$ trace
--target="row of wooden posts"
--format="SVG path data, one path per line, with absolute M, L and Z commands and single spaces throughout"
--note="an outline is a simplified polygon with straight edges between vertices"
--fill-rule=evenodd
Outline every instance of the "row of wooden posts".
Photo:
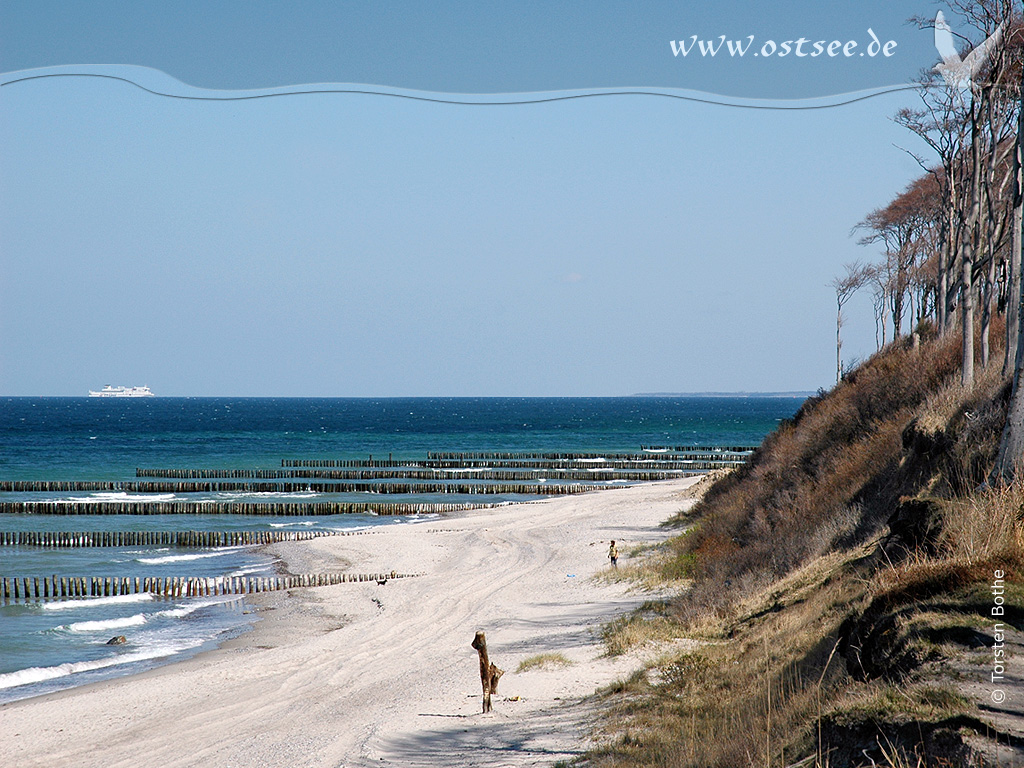
M 391 470 L 404 468 L 453 469 L 477 467 L 510 468 L 582 468 L 598 466 L 605 468 L 638 469 L 649 468 L 688 468 L 696 461 L 743 463 L 748 457 L 750 452 L 709 452 L 678 455 L 653 455 L 622 457 L 614 455 L 601 457 L 551 459 L 532 456 L 517 458 L 480 457 L 436 458 L 399 462 L 359 459 L 281 459 L 281 468 L 338 468 Z
M 0 514 L 71 515 L 218 515 L 225 514 L 254 516 L 297 517 L 354 514 L 370 514 L 379 516 L 435 514 L 501 506 L 495 503 L 435 503 L 367 502 L 306 502 L 302 503 L 171 501 L 40 501 L 12 501 L 0 502 Z
M 233 492 L 287 493 L 312 492 L 322 493 L 369 492 L 384 494 L 432 494 L 489 495 L 506 494 L 529 495 L 571 495 L 606 489 L 606 485 L 571 483 L 530 484 L 522 483 L 415 482 L 411 483 L 379 482 L 316 482 L 312 483 L 276 482 L 194 481 L 190 482 L 126 481 L 37 481 L 0 481 L 0 492 L 108 492 L 175 493 Z
M 692 461 L 677 469 L 648 468 L 635 470 L 600 467 L 587 468 L 477 469 L 466 472 L 460 468 L 456 477 L 451 470 L 428 468 L 355 469 L 190 469 L 184 468 L 136 469 L 136 477 L 180 479 L 284 479 L 293 478 L 344 480 L 372 480 L 395 479 L 426 480 L 447 480 L 467 478 L 483 481 L 528 481 L 543 478 L 564 481 L 600 481 L 621 480 L 638 482 L 663 480 L 694 475 L 725 466 L 732 466 L 742 462 L 724 462 Z
M 481 468 L 504 469 L 603 469 L 626 470 L 655 470 L 692 469 L 697 462 L 708 462 L 715 465 L 731 466 L 744 463 L 749 456 L 742 454 L 725 454 L 717 456 L 697 456 L 674 460 L 646 459 L 605 461 L 577 459 L 555 460 L 517 459 L 433 459 L 422 463 L 426 467 L 440 469 L 462 469 Z
M 0 547 L 11 547 L 71 548 L 145 546 L 170 546 L 190 548 L 207 548 L 262 545 L 291 541 L 303 541 L 328 536 L 353 535 L 357 532 L 321 531 L 211 531 L 186 530 L 182 531 L 0 531 Z
M 390 455 L 387 460 L 370 458 L 364 459 L 312 459 L 286 458 L 281 460 L 281 466 L 287 468 L 371 468 L 392 469 L 398 467 L 424 467 L 431 468 L 472 466 L 480 462 L 496 463 L 523 462 L 531 466 L 563 466 L 568 464 L 589 465 L 600 462 L 610 466 L 618 466 L 626 464 L 641 464 L 648 466 L 653 462 L 688 462 L 696 460 L 718 461 L 722 460 L 743 461 L 754 449 L 746 446 L 718 447 L 699 447 L 677 447 L 670 452 L 644 453 L 543 453 L 519 452 L 428 452 L 425 459 L 410 459 L 395 461 Z
M 722 453 L 744 453 L 749 454 L 755 450 L 757 446 L 701 446 L 697 447 L 691 446 L 669 446 L 641 445 L 641 449 L 648 452 L 685 453 L 701 452 Z
M 106 597 L 145 593 L 174 598 L 250 594 L 298 588 L 329 586 L 353 582 L 374 582 L 383 583 L 390 579 L 408 578 L 417 574 L 392 573 L 363 574 L 359 573 L 326 573 L 263 577 L 236 577 L 230 576 L 208 577 L 76 577 L 0 577 L 0 598 L 4 603 L 62 598 Z
M 639 460 L 652 457 L 652 453 L 596 453 L 592 452 L 578 453 L 493 452 L 484 451 L 480 452 L 427 452 L 427 460 L 445 459 L 450 460 L 479 459 L 517 459 L 576 460 L 598 459 Z M 716 446 L 696 446 L 692 447 L 680 447 L 674 450 L 674 455 L 668 452 L 655 454 L 659 458 L 664 457 L 676 459 L 686 458 L 693 453 L 750 453 L 754 448 L 747 446 L 720 447 Z M 662 448 L 648 448 L 648 450 L 662 451 Z

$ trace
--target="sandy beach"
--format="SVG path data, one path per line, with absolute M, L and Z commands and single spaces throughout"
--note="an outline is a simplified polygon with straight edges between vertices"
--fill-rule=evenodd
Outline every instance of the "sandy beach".
M 639 605 L 650 596 L 594 576 L 607 568 L 608 540 L 619 540 L 621 551 L 670 536 L 659 524 L 687 504 L 692 478 L 447 516 L 439 519 L 378 529 L 366 534 L 279 545 L 274 548 L 293 571 L 416 572 L 422 576 L 378 584 L 347 584 L 262 597 L 256 629 L 207 654 L 138 675 L 0 706 L 0 728 L 6 737 L 4 764 L 15 766 L 521 766 L 548 765 L 584 750 L 593 712 L 582 700 L 596 689 L 626 675 L 641 662 L 639 654 L 605 658 L 598 631 L 603 623 Z M 477 629 L 486 631 L 492 661 L 505 670 L 491 714 L 482 715 L 477 656 L 469 646 Z M 575 663 L 566 667 L 515 672 L 521 661 L 543 652 L 560 652 Z

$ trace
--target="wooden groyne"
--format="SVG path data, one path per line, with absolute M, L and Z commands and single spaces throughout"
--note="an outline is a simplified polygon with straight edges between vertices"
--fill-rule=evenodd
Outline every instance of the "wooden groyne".
M 745 454 L 753 450 L 748 447 L 716 447 L 701 446 L 692 448 L 682 447 L 672 453 L 570 453 L 493 452 L 427 452 L 427 460 L 441 459 L 448 460 L 484 459 L 498 460 L 505 459 L 585 460 L 607 459 L 640 460 L 655 457 L 685 458 L 695 453 L 706 454 L 738 453 Z M 660 451 L 662 449 L 647 449 Z
M 473 468 L 461 467 L 450 469 L 436 468 L 342 469 L 174 469 L 136 469 L 136 477 L 178 479 L 301 479 L 362 480 L 404 479 L 436 481 L 456 479 L 467 476 L 480 481 L 503 482 L 528 481 L 541 478 L 565 481 L 598 481 L 621 480 L 634 482 L 655 481 L 688 476 L 719 468 L 728 462 L 691 461 L 682 463 L 678 468 L 667 469 L 646 467 L 641 469 L 622 469 L 615 467 L 592 466 L 588 468 L 562 467 L 537 467 L 526 469 L 494 469 L 490 467 Z
M 732 466 L 744 463 L 748 459 L 748 454 L 720 454 L 704 457 L 699 455 L 674 460 L 650 459 L 623 460 L 575 459 L 552 460 L 540 459 L 433 459 L 401 465 L 389 464 L 379 467 L 368 467 L 366 460 L 338 459 L 302 460 L 282 460 L 282 467 L 287 471 L 321 472 L 336 469 L 368 472 L 375 472 L 378 476 L 388 472 L 397 472 L 403 476 L 409 476 L 409 470 L 457 470 L 474 468 L 500 470 L 557 470 L 598 468 L 612 470 L 638 470 L 657 471 L 703 469 L 716 469 L 722 466 Z M 203 470 L 211 472 L 226 472 L 234 470 Z M 271 472 L 276 470 L 242 470 L 246 471 Z M 700 462 L 707 462 L 706 466 L 701 466 Z
M 363 483 L 351 482 L 273 482 L 197 481 L 176 483 L 151 481 L 0 481 L 0 492 L 115 492 L 160 493 L 249 492 L 284 494 L 308 492 L 323 493 L 366 492 L 389 494 L 530 495 L 561 495 L 578 494 L 605 489 L 609 486 L 574 483 L 542 484 L 508 483 L 425 482 L 405 483 L 368 481 Z
M 380 582 L 413 577 L 417 574 L 391 573 L 325 573 L 262 577 L 234 577 L 230 576 L 208 577 L 64 577 L 55 575 L 48 577 L 0 577 L 0 599 L 5 603 L 79 597 L 107 597 L 146 593 L 169 598 L 252 594 L 290 589 L 326 586 L 357 582 Z
M 409 503 L 368 501 L 364 502 L 308 502 L 302 503 L 234 502 L 158 501 L 0 501 L 0 514 L 75 515 L 215 515 L 225 514 L 257 516 L 306 517 L 349 514 L 400 515 L 435 514 L 500 506 L 494 503 Z
M 724 448 L 700 448 L 672 453 L 617 454 L 613 453 L 513 453 L 491 452 L 446 453 L 428 452 L 426 459 L 401 461 L 364 459 L 281 459 L 282 468 L 354 468 L 377 469 L 465 467 L 469 466 L 536 467 L 592 466 L 598 463 L 611 467 L 636 468 L 648 468 L 654 465 L 680 464 L 677 468 L 684 468 L 694 461 L 725 462 L 743 462 L 753 449 L 741 447 Z
M 345 532 L 325 531 L 205 531 L 188 530 L 179 531 L 0 531 L 0 547 L 83 548 L 93 547 L 168 546 L 197 549 L 271 544 L 288 541 L 303 541 L 329 536 L 341 535 Z
M 645 451 L 659 453 L 664 451 L 669 452 L 681 453 L 704 452 L 721 452 L 750 453 L 756 450 L 757 446 L 734 446 L 724 447 L 702 446 L 667 446 L 641 445 L 641 449 Z

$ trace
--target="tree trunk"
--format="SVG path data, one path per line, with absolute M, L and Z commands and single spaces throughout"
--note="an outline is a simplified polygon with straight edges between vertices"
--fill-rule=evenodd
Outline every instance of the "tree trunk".
M 837 377 L 836 381 L 837 385 L 840 383 L 842 375 L 841 358 L 841 339 L 842 305 L 837 301 L 838 306 L 837 313 Z
M 950 241 L 953 229 L 948 219 L 952 214 L 952 203 L 947 203 L 950 207 L 947 217 L 943 221 L 941 235 L 941 246 L 939 256 L 939 271 L 936 292 L 935 307 L 937 324 L 940 335 L 944 335 L 948 331 L 949 321 L 948 302 L 949 278 L 948 274 L 950 257 L 953 252 Z M 947 186 L 951 183 L 947 179 Z
M 903 309 L 905 289 L 901 271 L 897 270 L 896 286 L 893 289 L 892 297 L 893 341 L 897 341 L 901 333 L 904 309 Z
M 989 263 L 982 291 L 982 310 L 980 334 L 980 346 L 981 366 L 983 370 L 988 366 L 990 358 L 990 331 L 993 313 L 995 296 L 996 261 L 993 253 L 989 258 Z
M 999 450 L 991 477 L 992 481 L 1010 482 L 1016 477 L 1024 455 L 1024 393 L 1021 388 L 1022 369 L 1024 369 L 1024 322 L 1020 322 L 1024 314 L 1024 284 L 1020 277 L 1023 241 L 1021 235 L 1022 190 L 1021 183 L 1021 160 L 1024 153 L 1024 71 L 1022 71 L 1020 102 L 1020 112 L 1015 157 L 1016 181 L 1013 220 L 1013 244 L 1011 254 L 1011 286 L 1008 301 L 1007 326 L 1010 334 L 1010 308 L 1016 309 L 1013 333 L 1015 340 L 1013 383 L 1009 409 Z
M 967 386 L 973 385 L 974 375 L 974 301 L 971 277 L 972 263 L 966 252 L 966 247 L 962 259 L 962 281 L 960 307 L 961 323 L 963 335 L 962 348 L 962 385 Z
M 981 139 L 980 112 L 975 98 L 971 100 L 972 134 L 971 158 L 972 166 L 972 193 L 970 209 L 964 234 L 960 246 L 960 257 L 961 279 L 960 295 L 962 339 L 962 384 L 970 387 L 974 380 L 974 306 L 973 261 L 977 256 L 980 237 L 979 224 L 981 201 L 981 150 L 980 143 Z
M 880 312 L 881 336 L 881 342 L 879 346 L 879 350 L 886 344 L 887 326 L 886 318 L 887 314 L 884 304 L 883 305 Z
M 1012 214 L 1010 255 L 1008 261 L 1008 282 L 1006 324 L 1006 347 L 1003 366 L 1003 375 L 1008 376 L 1015 370 L 1020 331 L 1021 305 L 1019 298 L 1021 294 L 1021 250 L 1024 245 L 1022 241 L 1022 178 L 1022 149 L 1020 136 L 1024 131 L 1024 104 L 1019 111 L 1018 134 L 1014 156 L 1014 186 L 1013 197 L 1014 205 Z M 1022 82 L 1022 99 L 1024 99 L 1024 82 Z

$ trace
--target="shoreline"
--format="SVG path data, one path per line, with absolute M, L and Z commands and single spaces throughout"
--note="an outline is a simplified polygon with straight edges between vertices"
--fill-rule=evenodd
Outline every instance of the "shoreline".
M 696 477 L 483 510 L 456 513 L 410 525 L 381 527 L 362 536 L 279 543 L 266 548 L 288 568 L 311 562 L 324 569 L 414 572 L 422 576 L 384 584 L 358 583 L 258 595 L 249 600 L 258 618 L 252 629 L 194 657 L 139 673 L 0 705 L 0 726 L 10 735 L 7 752 L 16 765 L 136 765 L 140 755 L 164 765 L 318 766 L 399 765 L 537 765 L 570 758 L 582 750 L 592 712 L 580 700 L 632 670 L 640 657 L 603 658 L 599 630 L 603 623 L 640 605 L 648 596 L 626 585 L 591 578 L 607 567 L 607 541 L 616 537 L 623 548 L 663 540 L 672 534 L 658 525 L 681 508 Z M 506 670 L 491 715 L 481 715 L 477 659 L 469 644 L 477 628 L 487 632 L 492 660 Z M 562 669 L 515 672 L 521 660 L 552 650 L 562 653 L 575 663 Z

